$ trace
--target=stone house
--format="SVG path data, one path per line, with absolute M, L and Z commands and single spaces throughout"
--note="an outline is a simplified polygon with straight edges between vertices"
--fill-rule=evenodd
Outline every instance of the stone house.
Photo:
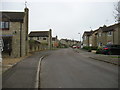
M 83 47 L 86 46 L 92 46 L 92 35 L 93 31 L 85 31 L 82 37 L 83 38 L 83 42 L 81 43 L 83 43 Z
M 103 25 L 105 26 L 99 28 L 98 30 L 97 39 L 97 46 L 103 46 L 107 44 L 120 44 L 119 41 L 120 43 L 119 38 L 119 32 L 120 28 L 119 30 L 120 26 L 120 22 L 119 24 L 115 24 L 107 27 L 108 26 Z
M 9 54 L 9 56 L 14 57 L 19 57 L 24 56 L 28 54 L 28 19 L 29 11 L 27 7 L 26 9 L 25 7 L 24 12 L 0 12 L 2 13 L 0 17 L 2 17 L 0 21 L 0 31 L 2 31 L 2 35 L 1 33 L 0 37 L 2 37 L 4 43 L 3 52 L 3 57 L 5 54 Z
M 33 40 L 38 42 L 41 44 L 39 46 L 41 47 L 39 48 L 50 49 L 52 48 L 52 30 L 51 29 L 48 31 L 31 31 L 29 34 L 29 40 Z
M 105 46 L 107 44 L 120 44 L 120 38 L 119 40 L 120 34 L 120 22 L 119 24 L 115 24 L 110 26 L 105 26 L 104 24 L 104 26 L 97 29 L 98 30 L 90 31 L 85 31 L 82 38 L 83 38 L 83 46 L 93 46 L 97 47 L 98 45 L 98 47 Z
M 96 31 L 93 31 L 89 37 L 89 46 L 91 46 L 96 47 L 97 45 L 97 38 L 98 30 L 94 30 Z
M 81 46 L 81 42 L 76 40 L 74 40 L 74 45 L 82 47 Z
M 66 45 L 67 45 L 67 39 L 60 39 L 60 43 Z
M 67 47 L 71 46 L 72 43 L 71 40 L 65 39 L 61 39 L 60 42 L 63 46 Z
M 60 42 L 61 43 L 66 46 L 69 47 L 74 45 L 79 46 L 80 46 L 80 42 L 76 40 L 65 39 L 61 39 Z

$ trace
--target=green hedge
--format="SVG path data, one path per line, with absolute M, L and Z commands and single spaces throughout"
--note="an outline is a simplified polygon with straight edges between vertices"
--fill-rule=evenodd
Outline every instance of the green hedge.
M 93 50 L 97 50 L 98 48 L 99 47 L 91 46 L 85 46 L 82 48 L 89 51 Z

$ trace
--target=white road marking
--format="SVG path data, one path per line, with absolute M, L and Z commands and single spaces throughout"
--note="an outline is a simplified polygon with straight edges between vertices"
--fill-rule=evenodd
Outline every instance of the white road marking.
M 35 87 L 37 90 L 39 87 L 39 83 L 40 79 L 39 81 L 40 77 L 40 64 L 42 60 L 44 57 L 45 56 L 42 56 L 39 61 L 38 64 L 37 72 L 36 76 Z

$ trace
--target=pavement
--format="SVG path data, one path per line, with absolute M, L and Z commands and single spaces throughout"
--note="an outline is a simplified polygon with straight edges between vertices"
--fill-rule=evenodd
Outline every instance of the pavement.
M 2 73 L 3 73 L 18 63 L 24 59 L 32 55 L 32 54 L 29 53 L 27 56 L 22 57 L 18 58 L 14 58 L 7 56 L 2 58 L 2 63 L 1 61 L 2 65 Z
M 38 65 L 38 63 L 40 59 L 43 55 L 47 55 L 47 52 L 45 51 L 41 52 L 37 52 L 30 56 L 22 60 L 18 63 L 13 66 L 2 74 L 2 87 L 5 88 L 35 88 L 36 80 L 36 76 Z
M 0 90 L 2 89 L 2 69 L 0 66 Z M 1 66 L 1 62 L 0 65 Z
M 43 88 L 118 88 L 118 66 L 111 64 L 95 60 L 94 60 L 87 55 L 85 51 L 81 51 L 80 53 L 75 53 L 77 52 L 70 48 L 65 48 L 67 49 L 63 49 L 57 50 L 53 52 L 42 60 L 41 68 L 40 79 L 40 87 Z
M 74 49 L 74 51 L 83 55 L 87 57 L 92 58 L 92 59 L 101 61 L 112 64 L 117 65 L 119 65 L 120 67 L 119 59 L 120 61 L 120 56 L 118 55 L 109 55 L 97 54 L 94 52 L 89 52 L 85 50 L 81 49 Z

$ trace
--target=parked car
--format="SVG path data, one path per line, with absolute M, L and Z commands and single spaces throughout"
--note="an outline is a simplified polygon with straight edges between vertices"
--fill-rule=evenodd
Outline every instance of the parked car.
M 108 45 L 107 45 L 103 47 L 101 52 L 104 54 L 110 55 L 114 54 L 115 55 L 120 55 L 120 45 L 116 45 L 110 44 Z
M 75 46 L 72 46 L 73 49 L 77 48 L 77 46 L 73 45 Z
M 73 49 L 77 48 L 78 50 L 80 47 L 81 46 L 77 46 L 76 45 L 72 46 Z
M 81 46 L 77 46 L 78 50 L 80 47 Z

